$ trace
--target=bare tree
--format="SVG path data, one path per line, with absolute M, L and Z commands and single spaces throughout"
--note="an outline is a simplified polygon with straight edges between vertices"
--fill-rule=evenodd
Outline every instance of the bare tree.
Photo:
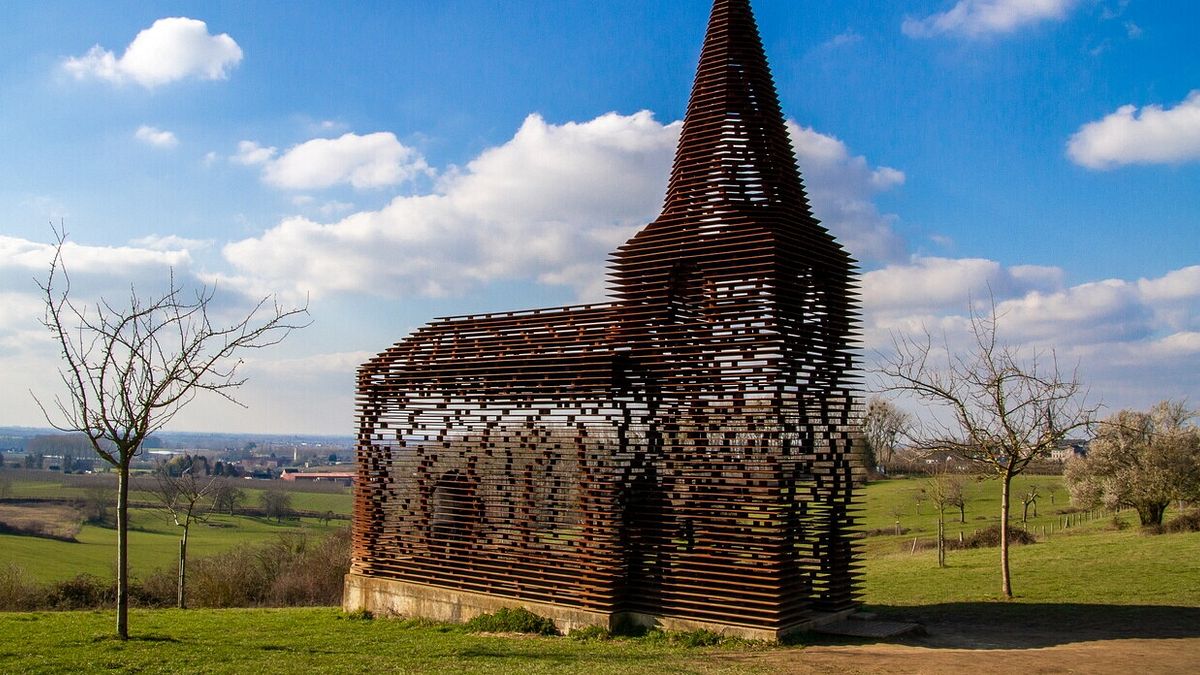
M 213 289 L 205 287 L 188 294 L 171 274 L 166 291 L 142 297 L 132 288 L 125 304 L 102 298 L 92 306 L 73 299 L 71 283 L 62 259 L 66 236 L 56 231 L 56 247 L 47 278 L 39 283 L 46 304 L 43 322 L 58 344 L 64 364 L 59 372 L 67 394 L 55 397 L 51 406 L 37 401 L 50 424 L 61 431 L 85 433 L 95 453 L 117 469 L 117 635 L 128 639 L 128 513 L 129 469 L 147 437 L 164 426 L 201 391 L 212 392 L 238 404 L 232 393 L 246 381 L 237 375 L 241 352 L 277 344 L 295 329 L 306 325 L 307 307 L 285 309 L 269 298 L 261 299 L 245 317 L 225 325 L 214 324 Z
M 886 400 L 878 397 L 872 397 L 868 402 L 861 425 L 865 449 L 867 468 L 873 471 L 880 465 L 885 467 L 891 463 L 897 445 L 910 424 L 910 416 Z
M 237 505 L 245 499 L 245 492 L 234 484 L 232 480 L 223 477 L 216 485 L 213 491 L 213 504 L 215 510 L 226 513 L 231 516 L 234 515 Z
M 1029 509 L 1032 504 L 1033 510 L 1033 514 L 1036 519 L 1037 515 L 1037 501 L 1040 495 L 1038 485 L 1032 483 L 1022 495 L 1021 499 L 1023 506 L 1022 525 L 1028 524 Z
M 1103 505 L 1111 509 L 1136 508 L 1142 525 L 1161 525 L 1165 509 L 1175 500 L 1190 500 L 1200 498 L 1200 428 L 1190 422 L 1194 414 L 1179 402 L 1164 401 L 1157 404 L 1148 412 L 1121 410 L 1100 423 L 1086 458 L 1069 460 L 1066 467 L 1066 477 L 1072 500 L 1084 507 Z
M 94 486 L 87 489 L 82 503 L 85 520 L 90 523 L 103 526 L 112 525 L 111 512 L 113 505 L 113 496 L 110 488 L 102 486 Z
M 267 518 L 275 518 L 277 522 L 281 522 L 284 518 L 292 516 L 292 497 L 290 493 L 280 488 L 270 488 L 261 493 L 260 498 L 265 514 Z
M 943 475 L 945 479 L 946 498 L 946 504 L 958 509 L 960 516 L 960 524 L 965 522 L 965 507 L 966 503 L 965 492 L 965 481 L 961 475 L 947 473 Z
M 186 588 L 187 550 L 190 527 L 195 522 L 205 521 L 213 504 L 211 497 L 220 478 L 211 476 L 201 477 L 194 464 L 182 469 L 177 476 L 160 463 L 155 473 L 156 483 L 153 492 L 174 524 L 181 528 L 178 565 L 177 607 L 181 609 L 186 609 Z
M 948 451 L 978 466 L 984 474 L 1001 482 L 1000 546 L 1001 592 L 1006 597 L 1013 597 L 1009 563 L 1009 524 L 1011 483 L 1032 462 L 1047 455 L 1068 434 L 1089 424 L 1096 409 L 1084 405 L 1085 393 L 1074 372 L 1063 374 L 1053 352 L 1029 352 L 1002 343 L 998 337 L 998 319 L 994 303 L 986 314 L 972 310 L 970 324 L 971 344 L 960 354 L 953 349 L 945 337 L 939 350 L 927 330 L 919 337 L 899 335 L 893 337 L 893 352 L 885 357 L 879 370 L 887 390 L 915 397 L 929 408 L 929 414 L 908 434 L 915 447 L 927 453 Z
M 924 486 L 918 490 L 920 495 L 929 500 L 936 508 L 938 517 L 937 526 L 937 541 L 938 567 L 946 567 L 945 518 L 944 512 L 952 503 L 953 496 L 956 492 L 961 496 L 961 479 L 956 476 L 952 476 L 943 470 L 926 480 Z

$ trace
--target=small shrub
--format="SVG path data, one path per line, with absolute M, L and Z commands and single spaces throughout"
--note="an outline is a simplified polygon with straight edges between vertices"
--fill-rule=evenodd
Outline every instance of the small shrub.
M 469 631 L 475 632 L 510 633 L 520 633 L 540 635 L 558 635 L 558 630 L 552 620 L 538 615 L 524 608 L 502 608 L 493 613 L 479 615 L 466 623 L 465 628 Z
M 177 605 L 177 587 L 178 581 L 176 569 L 170 570 L 159 568 L 144 577 L 131 581 L 129 589 L 131 604 L 141 607 L 156 608 L 170 607 Z
M 709 647 L 718 645 L 724 642 L 725 638 L 720 634 L 710 630 L 701 629 L 693 631 L 669 633 L 670 641 L 674 644 L 687 647 Z
M 116 593 L 116 581 L 107 581 L 90 574 L 80 574 L 73 578 L 52 583 L 47 590 L 46 599 L 51 608 L 61 610 L 74 610 L 98 608 L 105 608 L 115 605 Z
M 592 625 L 570 631 L 569 636 L 572 640 L 587 641 L 599 641 L 611 639 L 613 636 L 610 630 L 604 626 L 596 625 Z
M 1000 526 L 995 524 L 965 537 L 962 543 L 952 542 L 956 547 L 965 549 L 998 547 L 1000 542 Z M 1036 537 L 1022 528 L 1010 525 L 1008 541 L 1010 545 L 1023 545 L 1036 543 Z
M 1165 531 L 1171 533 L 1200 532 L 1200 509 L 1194 509 L 1183 513 L 1166 524 Z
M 1114 514 L 1109 524 L 1110 528 L 1114 530 L 1121 531 L 1128 529 L 1130 526 L 1129 522 L 1122 518 L 1118 514 Z
M 864 536 L 869 537 L 880 536 L 897 535 L 896 527 L 888 527 L 886 528 L 877 528 L 869 530 L 864 533 Z M 901 527 L 900 534 L 905 534 L 909 532 L 909 528 L 905 528 Z
M 0 611 L 29 611 L 41 608 L 44 595 L 44 591 L 31 579 L 27 575 L 22 568 L 12 562 L 0 567 Z

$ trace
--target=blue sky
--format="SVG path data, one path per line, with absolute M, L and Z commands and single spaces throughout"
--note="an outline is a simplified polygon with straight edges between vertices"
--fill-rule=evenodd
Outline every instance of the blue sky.
M 353 366 L 434 316 L 601 300 L 603 254 L 656 215 L 709 9 L 708 0 L 559 0 L 407 2 L 385 3 L 5 3 L 0 6 L 0 339 L 0 367 L 6 372 L 0 424 L 40 424 L 26 390 L 44 390 L 54 351 L 39 328 L 32 278 L 44 268 L 50 221 L 63 222 L 76 245 L 65 262 L 81 272 L 82 294 L 160 283 L 167 269 L 216 286 L 233 306 L 267 292 L 311 300 L 314 326 L 248 363 L 247 411 L 200 399 L 173 424 L 176 429 L 351 433 Z M 756 0 L 755 11 L 817 213 L 863 263 L 866 346 L 883 347 L 889 332 L 923 326 L 960 333 L 969 297 L 995 294 L 1011 339 L 1077 361 L 1096 398 L 1112 407 L 1145 406 L 1163 397 L 1200 399 L 1200 189 L 1200 51 L 1194 46 L 1200 7 L 1183 0 Z

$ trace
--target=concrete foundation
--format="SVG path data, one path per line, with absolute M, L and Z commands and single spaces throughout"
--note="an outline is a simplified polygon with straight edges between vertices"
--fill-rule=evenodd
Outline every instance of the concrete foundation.
M 523 608 L 554 621 L 559 630 L 565 634 L 584 627 L 601 626 L 611 630 L 623 625 L 632 625 L 671 631 L 709 630 L 724 635 L 756 640 L 776 641 L 795 633 L 809 631 L 823 625 L 845 619 L 852 611 L 816 614 L 806 621 L 779 629 L 717 623 L 708 621 L 630 612 L 602 612 L 564 606 L 367 576 L 351 573 L 346 576 L 343 608 L 347 611 L 367 610 L 375 614 L 425 618 L 437 621 L 462 623 L 482 614 L 493 612 L 501 608 Z

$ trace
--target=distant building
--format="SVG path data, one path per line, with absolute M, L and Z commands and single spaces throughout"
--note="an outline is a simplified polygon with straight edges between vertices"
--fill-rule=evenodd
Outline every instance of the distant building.
M 1049 453 L 1049 459 L 1053 461 L 1064 462 L 1072 458 L 1083 458 L 1087 456 L 1088 441 L 1081 439 L 1064 439 L 1053 449 Z
M 301 472 L 288 468 L 280 476 L 281 480 L 292 482 L 334 482 L 348 486 L 352 485 L 356 475 L 354 472 Z

